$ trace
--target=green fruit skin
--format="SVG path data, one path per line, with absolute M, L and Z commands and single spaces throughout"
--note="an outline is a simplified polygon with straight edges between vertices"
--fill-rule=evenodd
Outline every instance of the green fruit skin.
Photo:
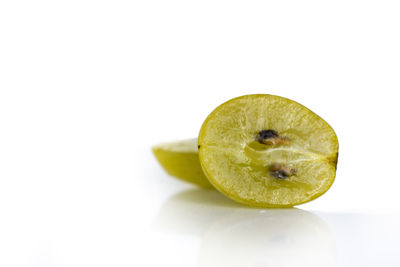
M 213 189 L 214 187 L 210 183 L 204 173 L 200 164 L 198 153 L 188 152 L 174 152 L 161 149 L 156 147 L 152 149 L 154 155 L 160 164 L 168 174 L 181 180 L 187 182 L 200 186 L 204 188 Z

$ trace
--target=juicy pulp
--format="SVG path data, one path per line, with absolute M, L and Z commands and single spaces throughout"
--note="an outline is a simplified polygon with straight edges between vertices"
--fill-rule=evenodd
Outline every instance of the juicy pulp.
M 334 130 L 320 117 L 299 103 L 282 97 L 271 95 L 248 95 L 235 98 L 217 107 L 207 118 L 201 128 L 198 141 L 200 162 L 203 169 L 210 182 L 221 192 L 234 200 L 248 205 L 262 207 L 288 207 L 307 202 L 318 197 L 327 191 L 334 181 L 338 154 L 338 141 Z M 260 143 L 259 136 L 262 131 L 273 131 L 279 134 L 279 138 L 271 139 Z M 277 168 L 281 168 L 278 175 L 273 171 Z

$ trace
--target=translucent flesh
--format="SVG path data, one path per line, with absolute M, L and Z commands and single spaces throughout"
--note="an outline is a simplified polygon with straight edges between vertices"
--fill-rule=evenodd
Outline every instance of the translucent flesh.
M 161 165 L 167 173 L 181 180 L 198 185 L 202 187 L 210 188 L 212 186 L 207 179 L 204 174 L 201 167 L 198 156 L 197 139 L 189 139 L 180 141 L 161 144 L 153 147 L 153 153 Z
M 249 95 L 233 99 L 221 105 L 210 114 L 202 126 L 199 136 L 199 156 L 203 169 L 211 183 L 220 191 L 232 199 L 252 206 L 269 207 L 288 207 L 312 200 L 326 192 L 333 183 L 335 176 L 338 151 L 338 143 L 336 135 L 331 127 L 317 115 L 298 103 L 285 98 L 271 95 Z M 289 144 L 271 145 L 261 144 L 255 139 L 260 130 L 273 129 L 290 140 Z M 278 164 L 292 168 L 296 170 L 295 174 L 285 179 L 278 179 L 272 176 L 269 170 L 272 164 Z

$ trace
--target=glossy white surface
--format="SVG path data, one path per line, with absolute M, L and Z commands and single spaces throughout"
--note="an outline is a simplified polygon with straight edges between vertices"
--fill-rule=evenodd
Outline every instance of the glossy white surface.
M 400 216 L 347 213 L 332 213 L 294 209 L 261 210 L 239 207 L 213 191 L 190 189 L 174 195 L 165 202 L 161 209 L 156 221 L 162 231 L 156 232 L 161 236 L 168 236 L 177 247 L 187 248 L 188 242 L 181 242 L 189 237 L 193 239 L 190 243 L 195 244 L 192 248 L 195 260 L 191 261 L 192 266 L 326 266 L 398 266 L 400 262 L 397 245 L 400 238 L 398 227 L 400 220 Z M 175 264 L 179 265 L 180 260 L 176 260 Z
M 17 180 L 10 180 L 8 184 L 21 189 L 2 193 L 1 209 L 0 248 L 3 253 L 0 262 L 3 266 L 109 266 L 113 265 L 126 266 L 256 266 L 376 266 L 382 264 L 386 266 L 399 266 L 398 248 L 400 215 L 396 212 L 340 212 L 333 210 L 307 210 L 310 205 L 319 206 L 318 201 L 293 209 L 251 209 L 235 203 L 213 190 L 205 190 L 187 185 L 166 176 L 147 152 L 148 158 L 142 157 L 153 170 L 148 170 L 148 175 L 143 174 L 143 179 L 128 176 L 105 179 L 98 175 L 92 179 L 71 177 L 58 186 L 52 177 L 45 182 L 23 180 L 27 185 L 20 185 Z

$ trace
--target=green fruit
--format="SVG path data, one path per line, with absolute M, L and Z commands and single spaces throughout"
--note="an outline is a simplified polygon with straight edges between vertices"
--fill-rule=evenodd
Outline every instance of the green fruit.
M 235 98 L 217 107 L 207 118 L 200 130 L 198 143 L 199 147 L 199 157 L 203 169 L 210 182 L 221 192 L 232 199 L 251 206 L 264 207 L 289 207 L 315 199 L 327 191 L 334 181 L 338 154 L 338 141 L 334 130 L 320 117 L 305 107 L 298 103 L 282 97 L 271 95 L 248 95 Z
M 161 165 L 165 170 L 169 174 L 184 181 L 199 185 L 199 186 L 207 188 L 212 188 L 212 186 L 207 179 L 204 174 L 201 167 L 198 156 L 197 139 L 190 139 L 186 140 L 168 143 L 160 144 L 152 148 L 153 153 Z

